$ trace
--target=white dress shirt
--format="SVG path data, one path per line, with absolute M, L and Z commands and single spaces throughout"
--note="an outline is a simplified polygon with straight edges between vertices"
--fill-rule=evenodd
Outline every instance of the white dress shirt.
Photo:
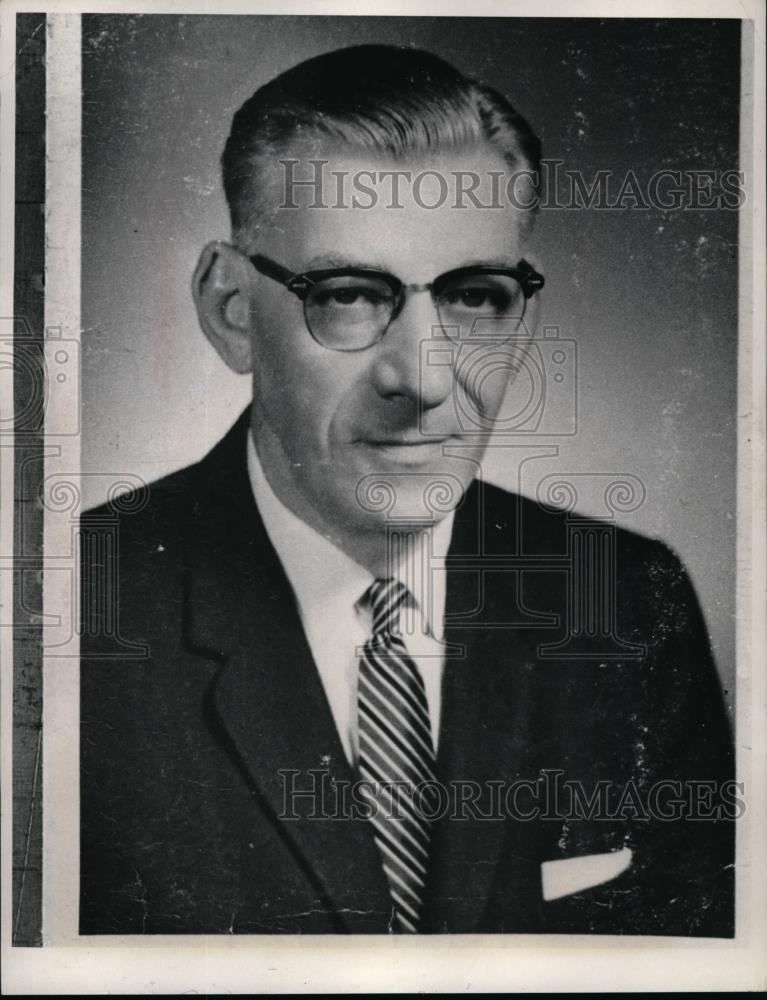
M 300 617 L 349 763 L 354 767 L 358 758 L 357 683 L 360 651 L 372 632 L 371 613 L 362 599 L 375 577 L 306 523 L 287 509 L 277 497 L 266 480 L 252 437 L 248 434 L 247 461 L 250 481 L 258 510 L 296 597 Z M 441 703 L 441 683 L 444 660 L 442 640 L 445 608 L 446 574 L 443 561 L 450 543 L 454 515 L 451 511 L 440 523 L 419 533 L 400 564 L 390 571 L 411 591 L 412 599 L 400 612 L 400 628 L 403 640 L 423 677 L 435 750 L 438 738 Z

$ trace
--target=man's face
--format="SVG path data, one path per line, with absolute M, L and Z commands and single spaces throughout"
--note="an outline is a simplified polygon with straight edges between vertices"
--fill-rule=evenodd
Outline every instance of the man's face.
M 519 330 L 515 342 L 501 346 L 497 339 L 461 348 L 444 333 L 430 292 L 409 291 L 401 312 L 393 319 L 382 339 L 366 349 L 348 353 L 327 349 L 312 338 L 305 323 L 302 302 L 279 283 L 254 271 L 250 295 L 253 361 L 253 434 L 266 476 L 280 499 L 305 521 L 328 533 L 381 532 L 389 525 L 437 521 L 456 504 L 477 472 L 487 442 L 486 431 L 500 408 L 525 328 Z M 466 207 L 455 208 L 453 172 L 471 170 L 486 178 L 488 171 L 509 171 L 499 154 L 484 148 L 406 164 L 364 160 L 342 149 L 321 154 L 329 160 L 325 176 L 332 179 L 330 171 L 397 170 L 440 170 L 449 182 L 450 195 L 434 210 L 421 205 L 437 203 L 436 187 L 423 186 L 415 200 L 412 185 L 401 184 L 398 208 L 393 208 L 388 187 L 377 186 L 378 202 L 373 208 L 351 207 L 318 209 L 310 207 L 310 195 L 299 208 L 278 209 L 259 233 L 256 250 L 297 273 L 346 265 L 386 270 L 406 284 L 425 284 L 446 271 L 474 264 L 514 267 L 523 255 L 520 239 L 521 213 L 511 208 L 480 208 L 465 199 Z M 304 160 L 296 167 L 295 178 L 311 176 Z M 490 203 L 489 180 L 483 183 L 481 202 Z M 333 204 L 335 190 L 325 190 L 325 202 Z

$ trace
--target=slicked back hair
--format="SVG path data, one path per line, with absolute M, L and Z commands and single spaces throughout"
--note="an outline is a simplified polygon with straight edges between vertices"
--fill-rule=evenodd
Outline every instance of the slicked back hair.
M 434 54 L 412 48 L 378 45 L 362 45 L 326 53 L 293 67 L 257 90 L 236 112 L 222 158 L 223 180 L 235 240 L 244 240 L 263 210 L 263 175 L 300 138 L 337 140 L 356 152 L 367 152 L 397 160 L 439 150 L 484 143 L 498 150 L 512 171 L 531 171 L 535 185 L 540 169 L 541 144 L 526 121 L 500 93 L 467 77 Z

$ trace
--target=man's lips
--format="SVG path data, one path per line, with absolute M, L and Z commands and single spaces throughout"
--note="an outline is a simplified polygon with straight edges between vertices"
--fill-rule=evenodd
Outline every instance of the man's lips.
M 431 446 L 444 443 L 450 440 L 450 436 L 442 437 L 420 437 L 416 439 L 406 438 L 393 438 L 363 439 L 362 443 L 372 447 L 394 447 L 413 448 Z

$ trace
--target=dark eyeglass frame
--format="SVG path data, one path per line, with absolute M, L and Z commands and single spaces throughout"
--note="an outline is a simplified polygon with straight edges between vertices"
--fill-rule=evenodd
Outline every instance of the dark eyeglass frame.
M 317 340 L 306 315 L 306 303 L 310 290 L 321 281 L 335 277 L 355 277 L 381 280 L 391 289 L 394 299 L 394 304 L 389 321 L 376 340 L 362 347 L 348 348 L 330 347 L 318 340 L 322 347 L 338 351 L 355 351 L 364 350 L 381 340 L 388 328 L 403 308 L 407 291 L 421 292 L 429 290 L 435 303 L 443 289 L 454 281 L 477 274 L 512 277 L 519 284 L 523 294 L 525 307 L 529 299 L 544 286 L 545 278 L 523 259 L 514 267 L 509 268 L 486 265 L 475 265 L 450 270 L 436 277 L 432 282 L 421 284 L 407 284 L 388 272 L 371 268 L 341 267 L 296 273 L 263 254 L 256 254 L 249 257 L 250 262 L 259 273 L 281 284 L 304 303 L 304 320 L 313 339 Z M 524 315 L 524 307 L 520 321 Z

